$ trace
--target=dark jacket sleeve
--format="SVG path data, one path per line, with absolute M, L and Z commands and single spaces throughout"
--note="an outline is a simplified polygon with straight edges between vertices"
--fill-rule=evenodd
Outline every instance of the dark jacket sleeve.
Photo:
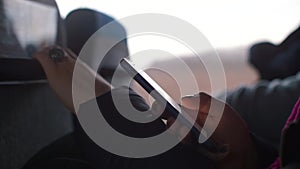
M 113 102 L 112 95 L 113 91 L 120 99 L 127 99 L 129 94 L 130 100 L 133 106 L 138 110 L 142 111 L 146 111 L 150 108 L 141 97 L 131 90 L 125 87 L 121 87 L 96 98 L 96 101 L 102 114 L 107 122 L 116 130 L 121 133 L 128 136 L 141 138 L 156 135 L 165 130 L 165 126 L 161 120 L 156 120 L 152 122 L 148 123 L 136 123 L 132 121 L 128 120 L 119 113 Z M 126 168 L 134 163 L 140 163 L 132 159 L 118 156 L 108 152 L 101 147 L 96 144 L 86 133 L 82 126 L 79 122 L 80 118 L 84 118 L 84 114 L 79 115 L 82 113 L 87 114 L 92 112 L 81 112 L 79 109 L 79 113 L 75 122 L 75 136 L 80 145 L 80 148 L 84 156 L 94 168 L 110 168 L 113 166 L 118 166 L 115 168 Z M 98 128 L 94 130 L 100 133 L 103 132 Z M 84 103 L 87 105 L 88 103 Z
M 278 157 L 278 153 L 275 148 L 261 138 L 257 136 L 252 133 L 251 134 L 252 140 L 256 149 L 256 156 L 257 164 L 256 162 L 257 169 L 264 169 L 271 165 L 276 159 Z
M 254 85 L 244 86 L 235 90 L 230 92 L 227 96 L 226 102 L 236 110 L 239 112 L 242 117 L 246 122 L 250 130 L 258 136 L 262 138 L 275 147 L 279 149 L 281 135 L 281 131 L 300 94 L 300 71 L 297 75 L 286 78 L 282 80 L 277 79 L 269 82 L 267 81 L 261 81 Z M 219 95 L 224 97 L 224 94 Z

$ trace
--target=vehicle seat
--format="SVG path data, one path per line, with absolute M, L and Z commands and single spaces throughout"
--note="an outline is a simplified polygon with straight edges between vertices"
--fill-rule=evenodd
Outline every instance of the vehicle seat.
M 35 81 L 34 76 L 31 82 L 29 76 L 25 82 L 22 78 L 22 72 L 18 72 L 21 76 L 15 77 L 13 72 L 4 71 L 1 69 L 0 76 L 4 77 L 6 76 L 15 80 L 15 82 L 7 81 L 0 78 L 0 101 L 1 105 L 0 118 L 0 149 L 1 153 L 0 158 L 0 169 L 16 169 L 20 168 L 36 153 L 45 146 L 60 137 L 72 131 L 72 120 L 71 115 L 58 99 L 52 91 L 45 79 Z M 63 20 L 61 18 L 55 0 L 32 0 L 43 4 L 52 6 L 56 8 L 58 21 L 56 44 L 63 45 L 65 44 Z M 40 69 L 32 69 L 32 67 L 28 67 L 27 71 L 23 73 L 28 75 L 37 73 L 35 71 L 43 71 Z M 13 59 L 11 59 L 10 65 L 5 65 L 5 67 L 18 70 L 18 66 L 15 64 Z M 31 59 L 25 61 L 34 63 L 35 61 Z M 0 64 L 8 64 L 9 63 L 0 61 Z M 40 72 L 41 75 L 44 72 Z

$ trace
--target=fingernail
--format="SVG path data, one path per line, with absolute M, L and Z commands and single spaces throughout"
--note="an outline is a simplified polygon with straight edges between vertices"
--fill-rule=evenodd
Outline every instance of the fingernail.
M 187 95 L 182 98 L 192 98 L 196 96 L 194 95 Z

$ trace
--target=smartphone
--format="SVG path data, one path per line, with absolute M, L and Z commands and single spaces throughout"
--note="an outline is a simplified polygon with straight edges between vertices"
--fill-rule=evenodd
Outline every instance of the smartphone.
M 139 70 L 127 59 L 125 58 L 121 60 L 120 64 L 131 77 L 143 88 L 160 104 L 165 107 L 166 111 L 172 115 L 173 117 L 178 119 L 183 124 L 192 130 L 191 131 L 192 135 L 198 140 L 200 134 L 205 137 L 207 137 L 206 133 L 207 132 L 201 128 L 197 123 L 194 123 L 194 121 L 188 114 L 184 112 L 176 102 L 145 72 L 143 70 Z M 200 146 L 211 152 L 218 152 L 223 151 L 212 141 L 211 141 L 208 137 L 204 143 L 199 143 Z

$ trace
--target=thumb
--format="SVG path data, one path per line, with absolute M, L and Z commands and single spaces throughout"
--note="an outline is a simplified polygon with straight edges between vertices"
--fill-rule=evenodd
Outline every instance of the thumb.
M 197 117 L 196 122 L 201 126 L 203 126 L 207 118 L 209 111 L 212 97 L 206 93 L 200 92 L 199 94 L 191 96 L 186 96 L 182 98 L 182 109 L 189 115 L 195 118 L 196 115 Z
M 182 98 L 182 105 L 187 108 L 190 109 L 194 110 L 198 110 L 205 113 L 209 112 L 210 107 L 212 98 L 211 96 L 203 92 L 201 92 L 198 94 L 190 96 L 186 96 Z

